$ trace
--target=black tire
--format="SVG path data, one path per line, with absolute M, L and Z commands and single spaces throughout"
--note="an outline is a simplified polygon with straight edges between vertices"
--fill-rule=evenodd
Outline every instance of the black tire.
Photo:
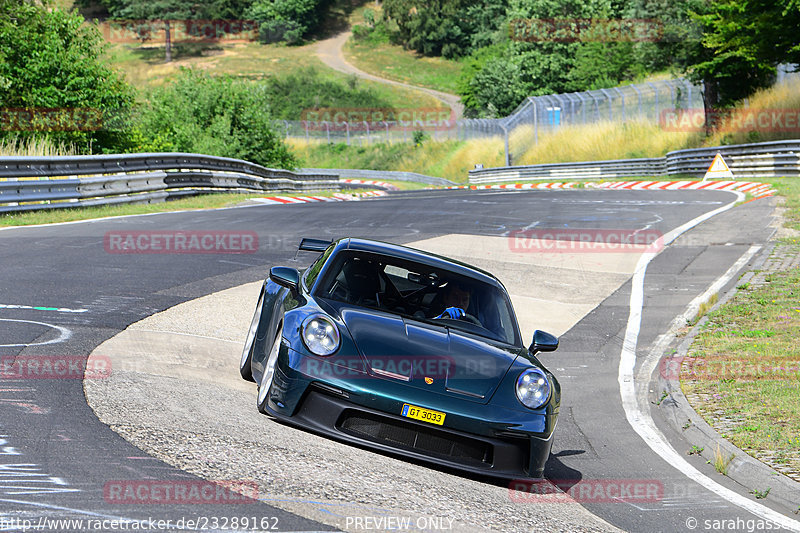
M 240 373 L 242 378 L 247 381 L 255 382 L 251 371 L 252 357 L 256 341 L 257 333 L 260 321 L 264 299 L 264 293 L 262 289 L 258 302 L 245 342 L 240 363 Z
M 264 369 L 261 380 L 258 387 L 257 404 L 258 409 L 262 414 L 267 414 L 267 408 L 269 397 L 269 390 L 273 381 L 275 369 L 280 349 L 280 345 L 282 340 L 282 323 L 278 328 L 276 335 L 264 364 Z

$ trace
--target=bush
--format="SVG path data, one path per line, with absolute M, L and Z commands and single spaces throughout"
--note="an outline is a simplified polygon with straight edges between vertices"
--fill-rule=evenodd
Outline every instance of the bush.
M 68 144 L 85 153 L 112 149 L 126 142 L 126 133 L 117 129 L 113 121 L 125 119 L 133 104 L 134 92 L 121 75 L 106 66 L 102 58 L 104 47 L 101 36 L 95 28 L 86 26 L 80 14 L 63 12 L 46 0 L 40 4 L 18 0 L 0 0 L 0 107 L 36 111 L 37 122 L 34 126 L 22 117 L 17 130 L 6 133 L 0 132 L 0 137 L 15 136 L 22 140 L 35 137 L 48 137 L 56 144 Z M 45 111 L 56 110 L 56 114 L 45 118 Z
M 524 70 L 514 59 L 500 56 L 490 58 L 476 66 L 472 72 L 462 74 L 460 92 L 467 116 L 495 118 L 508 115 L 518 106 L 520 102 L 530 94 L 530 86 L 524 82 Z
M 162 142 L 169 143 L 176 151 L 198 153 L 242 159 L 266 166 L 285 168 L 295 168 L 296 162 L 272 126 L 269 94 L 265 87 L 227 77 L 213 77 L 204 73 L 185 69 L 173 83 L 152 93 L 147 106 L 143 107 L 138 128 L 149 136 L 141 144 Z
M 330 2 L 329 0 L 255 0 L 244 16 L 259 23 L 261 39 L 271 43 L 282 40 L 292 44 L 299 44 L 308 33 L 317 29 Z
M 313 66 L 289 75 L 267 79 L 261 86 L 268 96 L 273 117 L 277 119 L 298 120 L 303 118 L 304 112 L 324 108 L 351 109 L 385 109 L 391 106 L 371 89 L 360 88 L 356 77 L 349 77 L 345 82 L 324 78 Z

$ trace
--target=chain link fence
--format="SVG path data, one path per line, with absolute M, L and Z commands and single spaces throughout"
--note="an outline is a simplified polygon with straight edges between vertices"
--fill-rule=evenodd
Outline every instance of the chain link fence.
M 368 145 L 377 143 L 412 142 L 424 134 L 435 140 L 465 140 L 498 137 L 506 140 L 507 165 L 514 155 L 537 143 L 540 136 L 566 125 L 589 124 L 608 121 L 613 122 L 640 121 L 659 124 L 665 111 L 681 109 L 703 108 L 702 88 L 684 79 L 672 79 L 591 91 L 528 97 L 508 117 L 493 119 L 454 119 L 421 108 L 418 113 L 407 112 L 405 120 L 375 120 L 347 121 L 327 120 L 279 121 L 277 126 L 285 137 L 330 143 L 345 143 L 349 145 Z M 515 131 L 515 147 L 509 147 L 509 135 Z M 353 110 L 341 109 L 340 116 L 353 115 Z

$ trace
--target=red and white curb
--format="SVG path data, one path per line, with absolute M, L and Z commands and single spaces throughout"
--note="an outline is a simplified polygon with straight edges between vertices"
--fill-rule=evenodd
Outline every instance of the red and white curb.
M 577 183 L 573 182 L 569 182 L 567 183 L 523 183 L 496 185 L 467 185 L 446 187 L 446 189 L 470 189 L 474 190 L 495 189 L 569 189 L 576 188 Z
M 398 190 L 398 187 L 392 184 L 386 182 L 370 180 L 350 179 L 339 179 L 340 183 L 357 184 L 374 186 L 379 187 L 385 190 Z
M 368 198 L 386 196 L 387 191 L 368 191 L 350 194 L 344 193 L 336 193 L 330 197 L 322 196 L 278 196 L 250 199 L 256 202 L 269 205 L 284 204 L 297 204 L 321 202 L 330 202 L 353 201 L 361 200 L 363 198 Z
M 712 190 L 735 191 L 751 194 L 756 199 L 773 196 L 777 193 L 770 184 L 742 181 L 702 181 L 683 180 L 679 181 L 629 181 L 607 182 L 598 183 L 594 182 L 585 183 L 584 187 L 588 189 L 619 190 Z M 320 202 L 345 201 L 359 200 L 365 198 L 385 196 L 388 192 L 381 190 L 353 193 L 337 193 L 329 197 L 315 196 L 278 196 L 252 199 L 254 201 L 266 204 L 294 204 Z M 467 185 L 446 187 L 446 189 L 468 189 L 472 190 L 503 189 L 521 190 L 540 189 L 550 190 L 559 189 L 577 189 L 578 182 L 551 183 L 524 183 L 497 185 Z M 384 182 L 370 182 L 363 180 L 341 180 L 348 181 L 373 184 L 377 185 Z
M 682 181 L 635 181 L 592 183 L 586 183 L 585 188 L 592 188 L 618 190 L 624 189 L 629 190 L 713 190 L 736 191 L 750 194 L 758 198 L 773 196 L 776 192 L 771 185 L 758 182 L 734 181 L 696 181 L 684 180 Z

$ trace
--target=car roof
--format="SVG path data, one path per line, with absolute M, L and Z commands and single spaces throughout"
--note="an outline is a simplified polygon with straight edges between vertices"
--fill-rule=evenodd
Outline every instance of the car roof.
M 367 252 L 412 261 L 430 266 L 439 269 L 447 270 L 454 273 L 473 278 L 498 287 L 505 291 L 505 287 L 496 277 L 488 272 L 471 265 L 453 259 L 416 249 L 400 245 L 367 239 L 355 238 L 343 238 L 336 243 L 335 253 L 344 250 Z

